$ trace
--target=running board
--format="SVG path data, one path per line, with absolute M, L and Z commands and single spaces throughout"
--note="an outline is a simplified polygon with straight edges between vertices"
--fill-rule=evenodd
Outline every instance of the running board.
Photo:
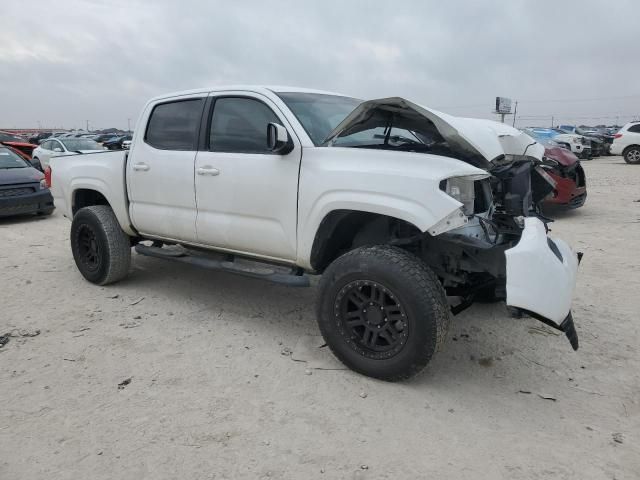
M 220 260 L 204 255 L 195 255 L 189 250 L 178 251 L 160 247 L 149 246 L 142 244 L 136 244 L 135 249 L 138 254 L 175 261 L 208 269 L 233 273 L 247 277 L 260 279 L 292 287 L 308 287 L 310 284 L 309 276 L 302 274 L 278 272 L 273 270 L 268 270 L 260 272 L 253 271 L 249 266 L 244 267 L 235 263 L 234 261 Z

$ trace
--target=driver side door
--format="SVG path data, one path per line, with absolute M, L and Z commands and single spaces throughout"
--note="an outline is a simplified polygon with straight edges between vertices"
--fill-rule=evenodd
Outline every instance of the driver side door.
M 293 129 L 277 106 L 266 97 L 252 92 L 214 93 L 209 111 L 204 143 L 196 155 L 195 182 L 197 210 L 196 228 L 199 243 L 263 258 L 287 261 L 292 261 L 296 259 L 298 179 L 302 149 Z M 284 155 L 275 154 L 267 149 L 267 125 L 271 122 L 278 123 L 286 128 L 294 143 L 293 151 Z

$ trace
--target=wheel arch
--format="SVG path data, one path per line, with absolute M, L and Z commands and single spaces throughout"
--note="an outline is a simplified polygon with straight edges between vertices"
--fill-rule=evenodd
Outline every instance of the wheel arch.
M 68 210 L 67 217 L 72 218 L 83 207 L 98 205 L 104 205 L 108 206 L 112 209 L 122 228 L 128 235 L 135 236 L 137 233 L 131 224 L 128 212 L 128 204 L 125 193 L 112 188 L 102 180 L 93 178 L 77 178 L 72 181 L 69 189 L 70 193 L 67 194 Z
M 79 209 L 90 206 L 99 205 L 105 205 L 111 207 L 111 205 L 105 196 L 98 190 L 90 188 L 77 188 L 72 193 L 71 203 L 72 209 L 72 214 L 75 215 Z
M 416 225 L 404 219 L 365 210 L 337 209 L 329 212 L 322 220 L 315 234 L 310 254 L 310 264 L 314 271 L 320 273 L 335 259 L 346 252 L 365 245 L 380 245 L 411 238 L 422 233 Z
M 622 154 L 622 156 L 626 155 L 626 154 L 630 149 L 635 148 L 640 149 L 640 144 L 630 144 L 632 145 L 628 145 L 623 149 Z

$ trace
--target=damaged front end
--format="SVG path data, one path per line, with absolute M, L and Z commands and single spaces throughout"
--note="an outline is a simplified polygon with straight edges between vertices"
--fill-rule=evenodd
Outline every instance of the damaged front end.
M 466 224 L 441 233 L 430 231 L 420 241 L 420 255 L 441 278 L 448 295 L 459 297 L 461 302 L 451 308 L 454 314 L 459 313 L 476 301 L 503 301 L 517 313 L 525 313 L 565 333 L 574 349 L 578 349 L 578 342 L 571 314 L 571 305 L 580 257 L 562 240 L 548 237 L 548 221 L 536 206 L 555 188 L 534 159 L 520 159 L 512 162 L 493 167 L 488 178 L 474 181 L 474 199 L 464 199 L 475 206 L 468 216 Z
M 327 138 L 325 145 L 346 146 L 416 152 L 446 156 L 467 162 L 485 171 L 486 175 L 444 178 L 440 183 L 441 194 L 454 198 L 461 204 L 458 208 L 424 232 L 413 246 L 418 254 L 438 275 L 449 296 L 460 297 L 460 303 L 452 307 L 453 314 L 459 313 L 476 301 L 504 300 L 515 313 L 529 315 L 565 333 L 574 349 L 578 349 L 578 341 L 571 314 L 571 305 L 581 254 L 576 254 L 563 240 L 549 238 L 547 224 L 551 221 L 542 215 L 540 204 L 555 191 L 557 184 L 544 167 L 544 147 L 527 135 L 506 125 L 486 120 L 459 118 L 425 108 L 401 98 L 390 98 L 362 103 Z M 369 145 L 349 144 L 348 140 L 378 129 L 380 133 L 372 137 L 380 142 Z

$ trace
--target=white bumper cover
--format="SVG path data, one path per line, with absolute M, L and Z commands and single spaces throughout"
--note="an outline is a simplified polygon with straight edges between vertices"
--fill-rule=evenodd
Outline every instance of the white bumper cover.
M 527 217 L 525 221 L 525 227 L 519 243 L 514 247 L 505 251 L 506 259 L 506 277 L 507 305 L 529 311 L 552 321 L 560 325 L 570 313 L 579 262 L 577 255 L 565 242 L 559 239 L 553 239 L 562 260 L 553 252 L 549 244 L 545 227 L 542 221 L 534 217 Z
M 622 144 L 614 141 L 611 146 L 610 151 L 611 155 L 622 155 L 622 153 L 625 147 L 626 146 Z

